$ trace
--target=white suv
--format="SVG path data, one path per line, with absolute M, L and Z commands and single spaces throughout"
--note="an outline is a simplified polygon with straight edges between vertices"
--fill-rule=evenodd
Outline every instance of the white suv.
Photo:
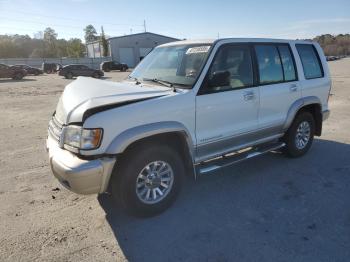
M 62 184 L 74 192 L 84 194 L 111 192 L 131 214 L 142 216 L 155 215 L 170 206 L 175 199 L 185 175 L 196 177 L 243 160 L 251 158 L 273 150 L 282 149 L 290 157 L 300 157 L 308 151 L 315 135 L 321 136 L 322 123 L 329 115 L 328 100 L 331 84 L 330 75 L 325 57 L 319 45 L 313 42 L 264 39 L 224 39 L 200 41 L 181 41 L 162 45 L 154 49 L 135 69 L 125 81 L 117 83 L 80 77 L 65 88 L 49 126 L 49 135 L 47 140 L 50 162 L 53 173 Z

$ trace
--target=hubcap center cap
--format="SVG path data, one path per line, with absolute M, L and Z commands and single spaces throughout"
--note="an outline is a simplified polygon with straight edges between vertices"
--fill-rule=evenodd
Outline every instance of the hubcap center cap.
M 152 173 L 149 175 L 148 175 L 145 181 L 146 186 L 150 188 L 154 188 L 158 187 L 161 183 L 161 179 L 156 175 L 158 174 Z

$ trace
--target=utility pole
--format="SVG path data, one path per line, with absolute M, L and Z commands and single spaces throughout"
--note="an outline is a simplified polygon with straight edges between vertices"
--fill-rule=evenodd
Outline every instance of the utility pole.
M 144 25 L 143 23 L 144 28 L 144 32 L 148 31 L 146 29 L 146 20 L 144 20 Z

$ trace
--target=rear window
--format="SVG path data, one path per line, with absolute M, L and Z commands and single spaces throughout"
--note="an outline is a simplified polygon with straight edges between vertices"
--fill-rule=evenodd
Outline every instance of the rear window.
M 297 44 L 296 47 L 300 57 L 303 67 L 304 75 L 306 79 L 310 79 L 319 78 L 323 77 L 324 75 L 320 59 L 316 50 L 314 46 L 309 44 Z

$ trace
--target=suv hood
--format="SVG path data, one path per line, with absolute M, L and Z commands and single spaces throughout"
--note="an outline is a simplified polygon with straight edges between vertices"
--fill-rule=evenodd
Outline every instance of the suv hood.
M 74 122 L 83 122 L 84 114 L 87 110 L 103 108 L 110 108 L 127 103 L 131 103 L 144 100 L 167 95 L 175 94 L 172 90 L 166 87 L 142 84 L 138 85 L 129 81 L 119 82 L 120 83 L 103 80 L 98 80 L 86 77 L 78 77 L 78 79 L 67 85 L 58 103 L 55 114 L 56 119 L 62 124 L 66 124 Z

